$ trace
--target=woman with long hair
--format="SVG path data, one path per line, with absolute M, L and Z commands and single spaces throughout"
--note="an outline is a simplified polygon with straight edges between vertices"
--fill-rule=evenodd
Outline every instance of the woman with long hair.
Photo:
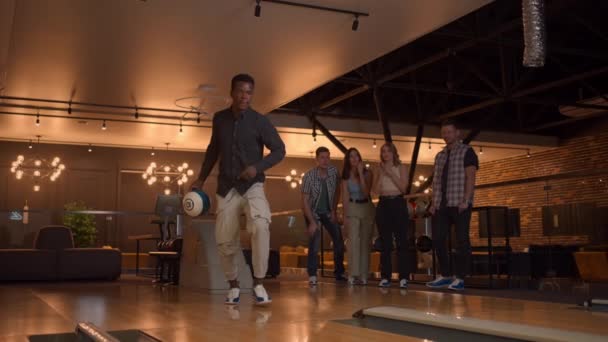
M 371 171 L 366 169 L 363 163 L 360 152 L 355 148 L 350 148 L 345 155 L 342 177 L 343 222 L 348 233 L 349 241 L 348 249 L 349 285 L 366 285 L 369 273 L 370 246 L 374 221 L 374 207 L 370 198 L 370 194 L 373 176 Z
M 407 288 L 407 283 L 410 273 L 411 254 L 408 239 L 409 216 L 406 201 L 404 197 L 407 183 L 407 169 L 400 161 L 398 152 L 394 144 L 387 142 L 382 146 L 380 156 L 381 162 L 378 171 L 374 173 L 373 190 L 379 197 L 376 215 L 376 222 L 381 242 L 381 280 L 378 287 L 390 287 L 392 272 L 391 256 L 394 238 L 397 251 L 400 288 Z

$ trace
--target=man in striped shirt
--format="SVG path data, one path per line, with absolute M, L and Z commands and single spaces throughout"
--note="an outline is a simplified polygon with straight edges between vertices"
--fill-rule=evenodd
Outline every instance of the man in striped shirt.
M 344 254 L 344 244 L 341 229 L 337 222 L 336 211 L 340 193 L 339 181 L 340 177 L 338 169 L 330 163 L 330 151 L 325 147 L 319 147 L 316 151 L 316 167 L 308 171 L 304 176 L 302 182 L 302 205 L 307 225 L 307 231 L 310 237 L 309 242 L 307 268 L 309 279 L 310 286 L 317 286 L 317 256 L 321 234 L 320 225 L 324 226 L 333 241 L 334 259 L 334 273 L 337 280 L 345 281 Z

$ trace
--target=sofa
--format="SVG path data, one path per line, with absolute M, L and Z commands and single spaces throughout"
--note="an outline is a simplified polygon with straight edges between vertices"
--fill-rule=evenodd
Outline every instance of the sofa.
M 47 226 L 42 228 L 37 232 L 32 249 L 0 249 L 0 281 L 41 281 L 64 280 L 115 280 L 121 275 L 121 253 L 118 249 L 100 248 L 75 248 L 71 230 L 64 226 Z

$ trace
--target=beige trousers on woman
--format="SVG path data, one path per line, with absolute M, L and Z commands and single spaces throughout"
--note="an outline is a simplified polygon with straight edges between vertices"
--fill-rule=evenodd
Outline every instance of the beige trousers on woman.
M 346 214 L 349 225 L 348 263 L 349 272 L 349 276 L 360 278 L 362 280 L 367 280 L 369 273 L 369 265 L 371 241 L 374 222 L 375 208 L 371 202 L 365 203 L 359 203 L 349 202 Z

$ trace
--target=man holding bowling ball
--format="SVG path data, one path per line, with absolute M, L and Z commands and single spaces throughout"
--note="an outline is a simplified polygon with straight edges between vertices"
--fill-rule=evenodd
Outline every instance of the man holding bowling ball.
M 254 92 L 255 81 L 250 75 L 240 74 L 233 77 L 231 84 L 232 106 L 215 114 L 212 126 L 212 135 L 198 179 L 192 185 L 192 189 L 201 190 L 215 163 L 219 160 L 219 170 L 217 196 L 216 240 L 222 266 L 230 287 L 225 303 L 229 305 L 237 305 L 241 299 L 238 280 L 237 253 L 241 253 L 239 241 L 239 217 L 244 210 L 247 220 L 247 229 L 251 236 L 252 256 L 252 264 L 254 272 L 254 286 L 253 293 L 256 304 L 261 305 L 269 304 L 272 300 L 262 284 L 267 272 L 270 244 L 269 225 L 271 221 L 271 214 L 264 190 L 265 171 L 280 162 L 285 157 L 285 146 L 275 128 L 266 117 L 257 112 L 250 107 Z M 264 146 L 271 151 L 265 158 L 263 154 Z

